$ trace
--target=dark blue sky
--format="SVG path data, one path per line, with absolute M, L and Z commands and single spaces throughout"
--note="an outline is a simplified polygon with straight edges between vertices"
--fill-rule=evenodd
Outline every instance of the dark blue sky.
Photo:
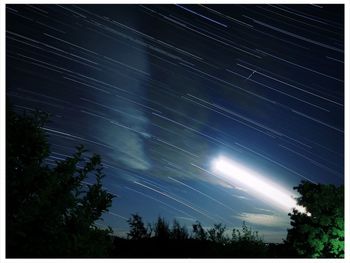
M 344 184 L 344 13 L 342 5 L 7 5 L 6 20 L 6 69 L 7 99 L 11 101 L 17 111 L 40 109 L 53 114 L 45 129 L 49 136 L 52 153 L 47 163 L 51 164 L 73 153 L 76 145 L 83 143 L 89 150 L 102 156 L 106 176 L 103 184 L 109 191 L 118 195 L 101 225 L 110 225 L 119 235 L 128 231 L 126 220 L 133 213 L 138 212 L 146 222 L 153 222 L 159 214 L 171 222 L 174 218 L 189 226 L 198 219 L 207 228 L 220 221 L 230 228 L 240 226 L 243 220 L 262 233 L 267 241 L 279 241 L 285 237 L 289 222 L 287 213 L 239 184 L 219 178 L 212 173 L 211 160 L 223 155 L 252 170 L 290 192 L 302 179 L 320 183 Z

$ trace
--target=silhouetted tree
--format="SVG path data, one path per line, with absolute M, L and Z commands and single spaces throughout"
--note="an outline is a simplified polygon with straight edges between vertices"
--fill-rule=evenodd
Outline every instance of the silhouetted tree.
M 172 239 L 179 240 L 183 240 L 188 239 L 189 235 L 186 227 L 185 226 L 181 226 L 177 220 L 174 220 L 173 223 L 172 228 L 170 234 L 170 238 Z
M 258 231 L 252 231 L 252 229 L 247 227 L 247 226 L 244 220 L 243 222 L 242 225 L 242 231 L 241 231 L 238 229 L 233 229 L 232 232 L 232 239 L 235 241 L 247 241 L 258 242 L 262 240 L 260 236 L 259 238 Z
M 221 223 L 219 224 L 214 224 L 214 227 L 208 230 L 208 239 L 213 242 L 224 244 L 225 244 L 228 242 L 229 238 L 226 236 L 225 235 L 225 231 L 226 227 L 224 225 L 223 227 Z
M 149 238 L 151 234 L 151 231 L 147 229 L 144 225 L 143 220 L 142 222 L 142 217 L 137 214 L 133 214 L 130 216 L 132 216 L 127 222 L 129 223 L 130 229 L 129 233 L 127 235 L 129 239 L 135 240 L 139 240 Z
M 165 240 L 169 239 L 170 237 L 170 232 L 169 224 L 164 220 L 166 219 L 162 218 L 159 216 L 156 223 L 154 225 L 154 236 L 156 239 Z
M 232 253 L 239 255 L 242 257 L 250 257 L 254 258 L 259 257 L 266 257 L 268 252 L 268 248 L 265 244 L 260 236 L 259 237 L 258 231 L 252 231 L 252 229 L 247 227 L 246 223 L 243 221 L 241 230 L 234 228 L 232 231 L 232 235 L 231 239 L 227 242 L 232 250 Z M 272 255 L 267 255 L 270 256 Z
M 204 230 L 200 222 L 198 221 L 196 221 L 196 223 L 192 225 L 193 238 L 200 240 L 207 240 L 208 238 L 207 232 Z
M 96 257 L 107 255 L 111 242 L 110 237 L 111 229 L 103 230 L 97 228 L 94 224 L 108 208 L 111 204 L 113 196 L 101 188 L 103 175 L 100 157 L 96 154 L 86 161 L 82 156 L 85 150 L 82 146 L 78 147 L 76 153 L 71 157 L 59 162 L 52 168 L 45 164 L 45 160 L 50 154 L 49 145 L 44 132 L 42 128 L 48 119 L 48 115 L 39 111 L 31 115 L 19 115 L 7 107 L 6 116 L 6 257 Z M 95 175 L 96 183 L 89 185 L 84 183 L 91 173 Z
M 344 187 L 342 186 L 315 184 L 304 181 L 295 188 L 301 195 L 297 200 L 299 205 L 305 207 L 309 214 L 302 213 L 294 209 L 292 214 L 290 214 L 292 228 L 288 230 L 286 243 L 295 249 L 298 254 L 303 257 L 344 257 Z
M 185 226 L 181 226 L 175 219 L 170 229 L 168 224 L 163 218 L 159 217 L 153 225 L 154 231 L 154 236 L 151 236 L 150 231 L 146 229 L 140 216 L 132 214 L 132 218 L 128 220 L 131 228 L 138 231 L 130 231 L 128 237 L 136 237 L 127 239 L 119 238 L 115 238 L 113 254 L 115 257 L 154 258 L 209 258 L 227 258 L 231 257 L 236 258 L 251 258 L 284 256 L 284 252 L 287 247 L 284 244 L 271 246 L 265 244 L 256 232 L 246 226 L 244 221 L 241 229 L 234 229 L 232 239 L 226 233 L 226 227 L 221 224 L 216 224 L 207 230 L 202 227 L 201 223 L 197 221 L 193 226 L 193 232 L 190 236 Z

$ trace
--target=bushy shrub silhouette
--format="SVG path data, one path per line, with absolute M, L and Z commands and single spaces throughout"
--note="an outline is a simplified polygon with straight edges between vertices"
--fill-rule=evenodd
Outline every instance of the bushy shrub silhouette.
M 111 248 L 111 229 L 103 230 L 97 228 L 94 224 L 111 205 L 113 196 L 102 188 L 102 179 L 104 175 L 102 171 L 101 159 L 98 155 L 94 155 L 87 160 L 82 156 L 85 151 L 83 146 L 79 146 L 73 155 L 62 161 L 58 161 L 54 167 L 49 167 L 44 160 L 50 155 L 49 145 L 45 134 L 42 128 L 48 119 L 47 113 L 37 112 L 31 115 L 23 114 L 17 114 L 8 106 L 6 113 L 6 257 L 99 257 L 107 255 Z M 83 182 L 92 174 L 96 182 L 88 185 Z

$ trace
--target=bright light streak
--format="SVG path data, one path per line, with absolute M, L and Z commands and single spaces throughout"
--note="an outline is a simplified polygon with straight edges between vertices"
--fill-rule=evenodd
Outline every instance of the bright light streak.
M 249 188 L 251 194 L 257 194 L 261 197 L 265 197 L 284 210 L 290 211 L 293 207 L 294 208 L 303 213 L 306 211 L 304 207 L 298 206 L 296 200 L 293 198 L 291 193 L 284 189 L 280 186 L 270 181 L 263 176 L 236 162 L 225 157 L 221 156 L 213 161 L 213 169 L 215 174 L 220 175 L 224 179 L 231 182 L 239 183 L 245 187 Z

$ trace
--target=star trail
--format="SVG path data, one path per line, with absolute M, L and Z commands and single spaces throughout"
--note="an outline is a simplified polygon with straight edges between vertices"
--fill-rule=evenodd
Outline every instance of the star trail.
M 212 170 L 211 162 L 219 156 L 224 156 L 259 174 L 264 175 L 265 183 L 272 182 L 293 194 L 293 188 L 303 180 L 318 183 L 344 184 L 344 5 L 237 5 L 187 5 L 183 4 L 169 5 L 106 5 L 62 5 L 12 5 L 6 5 L 6 96 L 17 112 L 42 110 L 52 114 L 44 129 L 51 145 L 51 155 L 46 161 L 50 165 L 71 155 L 77 145 L 84 144 L 89 151 L 101 155 L 105 173 L 104 188 L 116 195 L 110 210 L 97 225 L 104 227 L 108 224 L 117 234 L 124 235 L 128 230 L 127 218 L 133 213 L 139 213 L 146 222 L 152 222 L 160 215 L 170 221 L 175 219 L 189 227 L 198 219 L 206 228 L 220 221 L 229 228 L 239 227 L 244 220 L 260 232 L 267 241 L 279 242 L 286 236 L 289 220 L 286 210 L 277 208 L 269 199 L 260 198 L 253 192 L 259 185 L 249 188 L 236 182 L 224 180 Z

